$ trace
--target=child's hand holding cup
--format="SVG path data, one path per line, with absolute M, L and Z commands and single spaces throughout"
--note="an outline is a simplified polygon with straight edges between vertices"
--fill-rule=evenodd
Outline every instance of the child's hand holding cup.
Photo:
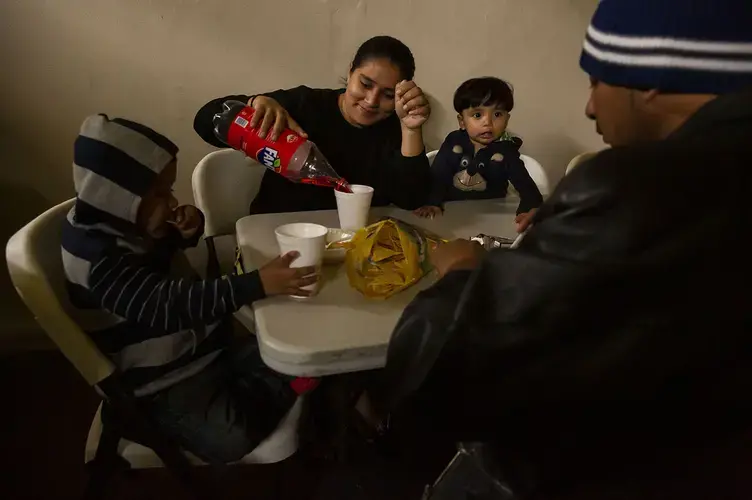
M 320 275 L 325 248 L 328 229 L 321 225 L 309 223 L 293 223 L 276 227 L 275 234 L 280 250 L 280 255 L 284 256 L 292 252 L 296 252 L 298 256 L 290 262 L 290 268 L 308 268 L 315 271 L 307 274 Z M 306 291 L 307 295 L 295 294 L 290 295 L 296 298 L 304 298 L 317 294 L 319 286 L 319 279 L 314 282 L 299 288 Z

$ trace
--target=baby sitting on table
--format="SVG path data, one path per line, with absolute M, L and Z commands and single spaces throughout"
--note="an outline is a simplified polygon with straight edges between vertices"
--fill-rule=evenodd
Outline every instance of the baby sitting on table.
M 290 264 L 297 256 L 291 253 L 277 258 L 256 272 L 201 281 L 191 272 L 176 276 L 169 269 L 184 248 L 195 246 L 203 234 L 204 216 L 195 206 L 179 205 L 172 191 L 177 172 L 177 146 L 161 134 L 140 124 L 99 114 L 85 119 L 74 145 L 74 181 L 77 197 L 62 230 L 62 255 L 70 300 L 76 308 L 89 310 L 89 334 L 97 346 L 117 365 L 124 388 L 140 399 L 160 428 L 180 445 L 210 464 L 236 461 L 254 449 L 271 432 L 296 401 L 297 396 L 315 386 L 315 380 L 282 376 L 263 366 L 254 337 L 245 342 L 233 342 L 231 314 L 244 305 L 277 294 L 306 294 L 302 287 L 316 282 L 315 268 L 290 269 Z
M 416 210 L 416 215 L 432 218 L 443 213 L 443 205 L 445 201 L 478 199 L 501 198 L 506 197 L 509 181 L 520 194 L 520 202 L 517 211 L 519 217 L 542 204 L 542 196 L 526 169 L 519 152 L 523 140 L 510 134 L 506 130 L 514 104 L 513 91 L 509 84 L 495 77 L 472 78 L 461 85 L 454 94 L 454 107 L 458 114 L 459 129 L 449 134 L 444 141 L 432 165 L 432 187 L 429 204 Z

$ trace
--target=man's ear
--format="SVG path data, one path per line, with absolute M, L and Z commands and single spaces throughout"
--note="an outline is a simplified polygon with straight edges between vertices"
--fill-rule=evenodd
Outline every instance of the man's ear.
M 464 120 L 461 114 L 458 114 L 457 117 L 459 129 L 465 130 L 465 127 Z
M 652 90 L 644 91 L 640 92 L 644 104 L 651 104 L 660 93 L 658 89 L 650 89 Z
M 647 109 L 654 103 L 656 98 L 661 93 L 656 89 L 645 90 L 635 89 L 628 89 L 626 90 L 631 106 L 634 108 L 643 109 Z

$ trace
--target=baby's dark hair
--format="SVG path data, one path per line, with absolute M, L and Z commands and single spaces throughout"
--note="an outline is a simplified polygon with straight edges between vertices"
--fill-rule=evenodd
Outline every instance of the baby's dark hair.
M 413 55 L 410 50 L 404 43 L 397 39 L 390 36 L 381 35 L 371 38 L 362 44 L 359 48 L 351 64 L 350 73 L 354 71 L 370 60 L 383 58 L 388 60 L 396 66 L 400 72 L 402 79 L 407 80 L 412 80 L 415 72 L 415 63 Z
M 508 112 L 511 112 L 514 106 L 513 88 L 510 84 L 498 78 L 492 77 L 483 77 L 468 80 L 461 84 L 455 93 L 453 102 L 455 111 L 459 113 L 467 109 L 483 106 L 499 106 Z

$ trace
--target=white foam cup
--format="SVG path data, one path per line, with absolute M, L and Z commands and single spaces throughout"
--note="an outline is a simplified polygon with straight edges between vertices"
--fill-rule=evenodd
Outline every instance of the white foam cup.
M 363 185 L 349 185 L 353 193 L 348 193 L 337 190 L 335 193 L 337 204 L 340 226 L 343 230 L 359 230 L 367 225 L 369 212 L 374 190 L 372 187 Z
M 276 227 L 275 234 L 280 250 L 280 256 L 296 250 L 300 256 L 291 263 L 292 268 L 315 266 L 320 274 L 325 248 L 328 229 L 324 226 L 310 223 L 293 223 Z M 319 282 L 301 288 L 310 291 L 314 294 L 318 292 Z

